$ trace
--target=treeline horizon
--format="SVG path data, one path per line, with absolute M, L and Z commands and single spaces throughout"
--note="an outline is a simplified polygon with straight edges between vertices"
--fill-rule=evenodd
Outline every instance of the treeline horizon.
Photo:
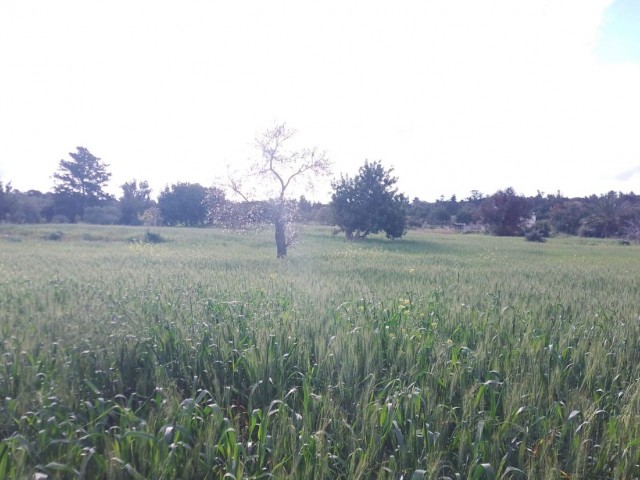
M 154 199 L 148 182 L 134 179 L 121 185 L 121 195 L 117 197 L 104 191 L 111 177 L 105 164 L 83 147 L 77 147 L 77 152 L 69 154 L 73 160 L 62 160 L 53 176 L 55 183 L 51 191 L 29 190 L 25 192 L 12 188 L 11 183 L 0 178 L 0 222 L 20 224 L 53 223 L 79 223 L 114 225 L 181 226 L 227 226 L 235 228 L 272 221 L 273 209 L 269 200 L 248 202 L 227 199 L 225 188 L 219 186 L 205 187 L 199 183 L 179 182 L 166 186 Z M 640 239 L 640 195 L 613 191 L 580 197 L 566 197 L 560 191 L 548 195 L 540 191 L 534 196 L 519 195 L 511 186 L 489 194 L 473 189 L 469 196 L 460 200 L 454 195 L 447 199 L 443 197 L 434 201 L 426 201 L 416 197 L 410 200 L 401 194 L 405 228 L 445 227 L 468 231 L 483 231 L 500 236 L 528 236 L 539 242 L 556 233 L 591 237 Z M 297 199 L 287 198 L 290 213 L 286 221 L 330 225 L 337 225 L 332 202 L 312 202 L 301 196 Z
M 538 193 L 533 196 L 520 195 L 509 187 L 489 195 L 473 189 L 469 196 L 460 200 L 454 195 L 447 199 L 443 197 L 434 201 L 421 200 L 418 196 L 406 201 L 405 209 L 408 228 L 448 227 L 469 231 L 485 226 L 489 232 L 501 235 L 523 235 L 526 228 L 518 228 L 521 217 L 558 233 L 601 238 L 627 236 L 640 225 L 640 194 L 610 191 L 604 194 L 592 194 L 587 196 L 567 197 L 559 191 L 553 194 Z M 83 215 L 68 216 L 75 209 L 60 199 L 60 194 L 32 189 L 25 192 L 12 188 L 10 182 L 5 183 L 0 178 L 0 222 L 20 224 L 54 223 L 79 223 L 113 225 L 180 226 L 204 226 L 222 224 L 256 223 L 268 220 L 268 200 L 251 202 L 228 200 L 218 187 L 205 187 L 198 183 L 178 182 L 166 187 L 153 199 L 147 182 L 133 180 L 122 185 L 123 193 L 118 197 L 110 195 L 95 205 L 85 207 Z M 330 202 L 308 201 L 304 195 L 290 202 L 296 203 L 296 222 L 333 226 Z M 506 231 L 490 227 L 497 224 L 507 225 Z M 508 215 L 518 219 L 509 226 Z M 235 214 L 239 221 L 232 221 Z

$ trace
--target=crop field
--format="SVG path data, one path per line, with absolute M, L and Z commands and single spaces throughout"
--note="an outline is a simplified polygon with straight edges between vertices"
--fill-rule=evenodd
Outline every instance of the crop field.
M 560 237 L 541 245 L 514 238 L 412 231 L 399 242 L 376 238 L 353 244 L 323 228 L 308 226 L 286 259 L 276 260 L 272 230 L 243 234 L 207 229 L 104 227 L 82 225 L 0 226 L 0 479 L 313 479 L 579 479 L 640 478 L 640 245 L 622 246 L 615 241 Z

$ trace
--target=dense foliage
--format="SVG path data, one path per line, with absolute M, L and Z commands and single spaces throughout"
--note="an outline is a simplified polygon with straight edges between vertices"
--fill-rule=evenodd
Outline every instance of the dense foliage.
M 559 193 L 545 195 L 540 193 L 532 197 L 517 195 L 511 187 L 486 197 L 477 191 L 466 199 L 458 201 L 455 196 L 448 200 L 442 198 L 433 203 L 425 202 L 416 198 L 408 206 L 408 224 L 413 227 L 432 226 L 455 226 L 476 230 L 486 227 L 490 232 L 500 235 L 521 235 L 534 228 L 556 233 L 602 238 L 635 236 L 640 226 L 640 196 L 633 193 L 628 194 L 612 192 L 580 198 L 568 198 Z
M 533 212 L 529 201 L 525 198 L 517 195 L 512 188 L 498 191 L 490 197 L 484 200 L 481 207 L 481 216 L 483 223 L 488 230 L 492 233 L 499 236 L 511 236 L 522 235 L 525 231 L 528 224 L 531 220 Z
M 170 226 L 182 225 L 189 226 L 196 226 L 204 224 L 207 214 L 207 207 L 206 203 L 207 195 L 207 189 L 201 185 L 185 182 L 167 186 L 160 194 L 158 198 L 158 207 L 164 223 Z
M 87 148 L 79 146 L 76 152 L 69 152 L 70 160 L 60 159 L 58 170 L 52 175 L 55 180 L 54 192 L 56 214 L 64 215 L 71 220 L 83 218 L 86 207 L 96 207 L 112 197 L 104 190 L 112 174 L 107 171 L 108 166 L 101 159 L 90 153 Z
M 142 225 L 144 212 L 153 206 L 151 195 L 151 189 L 146 181 L 139 181 L 135 180 L 124 183 L 121 187 L 122 191 L 122 195 L 119 202 L 120 210 L 120 220 L 122 224 L 129 225 Z
M 334 223 L 345 233 L 347 240 L 360 239 L 379 232 L 383 230 L 388 238 L 398 238 L 404 235 L 406 228 L 405 199 L 403 195 L 399 194 L 395 185 L 398 179 L 392 176 L 393 169 L 385 169 L 380 162 L 369 163 L 367 160 L 355 177 L 343 176 L 332 184 L 334 191 L 332 195 L 331 205 Z

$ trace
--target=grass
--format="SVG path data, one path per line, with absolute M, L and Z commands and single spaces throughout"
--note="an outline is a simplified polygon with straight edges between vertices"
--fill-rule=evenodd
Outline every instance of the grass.
M 75 225 L 1 226 L 0 238 L 0 478 L 426 478 L 632 478 L 640 476 L 640 382 L 640 277 L 637 245 L 621 247 L 614 241 L 555 238 L 542 245 L 511 238 L 411 231 L 405 240 L 391 242 L 376 238 L 352 245 L 322 229 L 310 228 L 285 260 L 276 260 L 271 231 L 241 235 L 215 230 L 153 228 L 163 243 L 129 242 L 147 237 L 145 229 Z

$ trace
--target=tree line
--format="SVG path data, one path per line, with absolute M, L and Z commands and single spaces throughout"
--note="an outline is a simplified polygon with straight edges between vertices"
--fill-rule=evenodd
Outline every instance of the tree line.
M 381 162 L 365 162 L 354 176 L 342 176 L 332 182 L 333 193 L 329 204 L 308 201 L 305 197 L 290 198 L 291 185 L 303 179 L 312 183 L 316 177 L 329 174 L 330 164 L 324 153 L 315 148 L 293 150 L 286 147 L 296 132 L 282 124 L 266 131 L 255 140 L 260 156 L 250 170 L 219 185 L 206 187 L 198 183 L 178 182 L 164 188 L 154 200 L 148 181 L 134 179 L 121 185 L 121 193 L 117 198 L 106 191 L 111 176 L 108 165 L 83 146 L 59 162 L 52 191 L 43 193 L 34 189 L 22 193 L 0 179 L 0 221 L 14 223 L 76 223 L 139 225 L 194 226 L 216 225 L 232 228 L 242 228 L 269 223 L 273 223 L 278 257 L 285 256 L 289 245 L 295 240 L 295 230 L 291 226 L 297 222 L 332 225 L 348 239 L 356 240 L 382 231 L 390 239 L 402 237 L 408 228 L 445 227 L 468 231 L 483 231 L 502 236 L 525 236 L 530 240 L 542 241 L 554 233 L 604 238 L 609 237 L 640 238 L 640 196 L 633 193 L 612 192 L 570 199 L 560 193 L 522 196 L 509 187 L 489 195 L 474 190 L 467 198 L 459 200 L 454 196 L 429 202 L 415 198 L 411 201 L 397 190 L 393 169 L 384 167 Z M 274 185 L 272 200 L 254 200 L 243 186 L 243 179 L 252 178 Z M 230 200 L 227 194 L 234 194 L 240 200 Z
M 636 240 L 640 238 L 640 195 L 611 191 L 605 194 L 568 198 L 560 192 L 548 194 L 539 191 L 535 196 L 525 196 L 517 194 L 512 187 L 487 195 L 474 190 L 469 197 L 458 201 L 455 195 L 448 199 L 442 198 L 434 202 L 424 202 L 415 197 L 408 209 L 408 224 L 413 227 L 429 225 L 449 226 L 465 229 L 481 228 L 492 234 L 502 236 L 522 236 L 535 234 L 544 238 L 556 233 L 587 237 L 608 238 L 625 238 Z

